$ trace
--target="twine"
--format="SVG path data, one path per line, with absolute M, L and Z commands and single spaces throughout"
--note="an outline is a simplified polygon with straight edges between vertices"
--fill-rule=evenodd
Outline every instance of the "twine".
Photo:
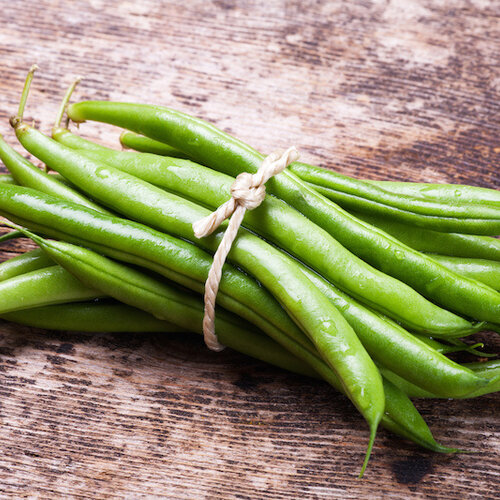
M 258 207 L 264 199 L 266 194 L 265 183 L 272 177 L 280 173 L 291 163 L 297 160 L 299 156 L 298 151 L 292 146 L 282 154 L 273 153 L 266 157 L 255 174 L 242 173 L 237 176 L 231 187 L 231 198 L 210 215 L 194 223 L 193 228 L 196 237 L 201 238 L 209 235 L 217 229 L 223 221 L 230 217 L 230 221 L 214 257 L 205 285 L 203 331 L 205 343 L 210 350 L 220 351 L 225 347 L 218 341 L 215 331 L 215 302 L 221 278 L 224 263 L 244 217 L 246 210 L 251 210 Z

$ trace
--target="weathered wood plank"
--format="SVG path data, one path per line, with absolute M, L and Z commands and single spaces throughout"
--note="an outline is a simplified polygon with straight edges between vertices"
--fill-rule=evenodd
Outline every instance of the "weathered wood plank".
M 86 77 L 74 98 L 105 98 L 161 103 L 204 117 L 265 152 L 296 144 L 305 160 L 363 177 L 444 182 L 458 182 L 500 188 L 499 83 L 500 44 L 497 2 L 491 1 L 431 1 L 381 2 L 303 1 L 179 2 L 98 0 L 69 2 L 43 0 L 33 4 L 15 0 L 2 3 L 0 41 L 0 132 L 14 145 L 7 118 L 15 112 L 26 70 L 35 61 L 40 67 L 26 111 L 48 133 L 65 86 L 79 73 Z M 54 497 L 297 498 L 405 498 L 409 496 L 440 498 L 493 498 L 497 492 L 500 442 L 497 395 L 470 401 L 418 403 L 439 441 L 478 452 L 474 455 L 436 456 L 381 431 L 365 480 L 355 480 L 368 438 L 364 423 L 347 401 L 322 383 L 293 376 L 231 352 L 208 353 L 199 340 L 173 335 L 90 335 L 41 331 L 4 323 L 0 324 L 0 492 L 3 497 Z M 109 127 L 83 124 L 82 133 L 109 145 L 117 144 L 117 133 Z M 2 260 L 30 246 L 25 239 L 2 246 Z M 486 341 L 498 351 L 498 337 Z

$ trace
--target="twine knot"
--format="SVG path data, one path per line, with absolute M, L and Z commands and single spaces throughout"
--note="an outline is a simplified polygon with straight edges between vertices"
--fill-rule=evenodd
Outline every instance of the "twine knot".
M 216 230 L 224 220 L 231 217 L 230 221 L 214 257 L 205 285 L 203 329 L 205 343 L 211 350 L 220 351 L 225 347 L 219 342 L 215 333 L 215 302 L 222 273 L 222 268 L 243 219 L 245 212 L 256 208 L 264 201 L 266 193 L 265 184 L 271 177 L 280 173 L 291 163 L 297 160 L 299 156 L 298 151 L 292 146 L 286 150 L 283 154 L 273 153 L 266 157 L 255 174 L 243 172 L 237 176 L 231 187 L 231 198 L 210 215 L 194 223 L 193 230 L 196 237 L 201 238 L 207 236 Z
M 231 187 L 231 195 L 237 205 L 238 204 L 249 210 L 256 208 L 261 204 L 265 197 L 266 193 L 265 184 L 258 184 L 252 174 L 244 172 L 237 176 Z

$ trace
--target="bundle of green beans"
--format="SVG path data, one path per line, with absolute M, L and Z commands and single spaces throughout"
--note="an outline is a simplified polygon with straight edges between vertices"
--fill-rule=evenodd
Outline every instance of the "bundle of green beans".
M 500 241 L 493 237 L 500 233 L 500 197 L 497 191 L 466 186 L 378 183 L 359 180 L 297 162 L 267 182 L 268 195 L 258 208 L 247 213 L 223 269 L 217 300 L 216 329 L 219 340 L 229 347 L 295 372 L 322 378 L 347 396 L 364 417 L 370 428 L 370 442 L 361 474 L 365 469 L 379 424 L 437 453 L 458 451 L 438 444 L 408 397 L 469 398 L 500 390 L 500 368 L 497 360 L 461 365 L 445 355 L 457 351 L 489 357 L 461 338 L 483 330 L 498 331 L 500 323 Z M 159 331 L 202 332 L 204 283 L 225 229 L 224 224 L 208 238 L 196 239 L 191 225 L 228 200 L 235 177 L 242 172 L 256 173 L 264 156 L 207 123 L 171 109 L 155 106 L 93 101 L 67 105 L 73 86 L 62 103 L 51 139 L 22 121 L 23 113 L 33 73 L 29 71 L 17 116 L 10 120 L 20 144 L 57 175 L 40 170 L 14 150 L 0 136 L 0 158 L 12 175 L 0 177 L 0 213 L 15 230 L 9 236 L 28 236 L 41 248 L 0 264 L 1 318 L 39 327 L 96 331 Z M 122 144 L 137 151 L 116 151 L 85 140 L 59 125 L 66 107 L 68 118 L 76 122 L 95 120 L 123 127 Z

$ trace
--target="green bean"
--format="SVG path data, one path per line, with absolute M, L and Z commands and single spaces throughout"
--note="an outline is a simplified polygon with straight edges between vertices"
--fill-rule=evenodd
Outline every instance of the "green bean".
M 379 215 L 389 219 L 427 229 L 454 233 L 459 232 L 469 234 L 494 236 L 500 234 L 500 220 L 495 218 L 465 217 L 468 211 L 473 211 L 471 206 L 461 206 L 463 215 L 459 217 L 446 217 L 439 215 L 425 215 L 387 205 L 383 203 L 315 184 L 309 183 L 307 184 L 317 192 L 344 209 L 353 212 Z M 474 208 L 485 211 L 486 207 L 475 204 Z M 487 207 L 493 211 L 500 210 L 495 207 Z
M 444 256 L 433 254 L 428 255 L 435 260 L 458 274 L 460 274 L 480 281 L 496 290 L 500 290 L 500 262 L 483 259 L 473 259 L 469 258 Z
M 466 302 L 465 295 L 474 303 L 470 316 L 495 323 L 500 323 L 500 295 L 484 285 L 475 282 L 467 281 L 426 257 L 404 245 L 390 236 L 355 218 L 307 186 L 291 172 L 285 171 L 267 182 L 267 191 L 281 198 L 328 232 L 349 250 L 375 267 L 405 282 L 423 294 L 439 294 L 440 300 L 451 304 L 448 308 L 460 312 Z M 68 116 L 75 121 L 94 119 L 118 125 L 155 139 L 159 139 L 187 153 L 190 157 L 215 169 L 234 175 L 246 171 L 254 174 L 262 162 L 262 156 L 254 150 L 202 121 L 165 108 L 141 105 L 88 101 L 68 106 Z
M 19 310 L 40 306 L 91 299 L 100 296 L 98 292 L 83 285 L 69 273 L 58 266 L 51 266 L 14 277 L 0 282 L 0 295 L 2 299 L 0 306 L 0 315 Z
M 181 328 L 165 321 L 160 320 L 141 310 L 108 299 L 104 301 L 78 302 L 38 307 L 2 314 L 1 319 L 32 327 L 54 330 L 89 332 L 182 332 Z
M 313 268 L 341 288 L 370 306 L 403 323 L 413 330 L 440 335 L 463 335 L 472 325 L 465 325 L 464 320 L 432 304 L 406 285 L 391 278 L 367 265 L 336 242 L 331 236 L 281 201 L 267 196 L 261 206 L 245 215 L 244 224 L 252 230 L 277 244 Z M 230 188 L 235 179 L 187 161 L 171 159 L 143 153 L 77 150 L 101 164 L 105 162 L 111 166 L 160 186 L 176 194 L 214 208 L 230 198 Z M 142 200 L 156 199 L 154 207 L 168 206 L 159 199 L 158 192 L 149 188 L 143 183 L 144 192 Z M 112 205 L 118 211 L 128 210 L 131 217 L 139 210 L 143 214 L 145 207 L 134 207 L 130 199 L 120 207 Z M 114 179 L 113 184 L 130 182 L 134 179 L 125 175 Z M 67 131 L 56 136 L 59 142 L 72 135 Z M 178 198 L 174 198 L 177 209 L 184 211 Z M 52 168 L 59 170 L 67 165 L 59 162 Z M 88 172 L 85 179 L 93 179 L 97 176 Z M 192 235 L 184 232 L 181 237 L 192 239 Z M 89 168 L 90 162 L 85 162 L 85 168 Z M 148 220 L 150 226 L 156 223 L 152 220 Z M 175 209 L 167 208 L 169 214 Z M 34 155 L 40 154 L 33 148 Z M 72 137 L 73 144 L 78 139 Z M 297 238 L 298 230 L 302 236 Z
M 361 180 L 348 177 L 334 171 L 296 162 L 288 168 L 304 181 L 313 184 L 319 192 L 331 193 L 328 197 L 334 201 L 341 203 L 345 200 L 356 200 L 359 204 L 358 211 L 364 211 L 365 207 L 371 208 L 368 213 L 372 213 L 373 207 L 379 207 L 381 212 L 390 215 L 394 213 L 388 209 L 393 208 L 405 213 L 435 217 L 467 219 L 486 219 L 498 222 L 500 218 L 500 208 L 489 205 L 463 202 L 455 199 L 444 202 L 413 197 L 404 195 L 394 194 L 378 186 Z M 418 216 L 411 219 L 418 225 Z
M 32 188 L 45 193 L 64 198 L 89 207 L 99 211 L 108 212 L 83 196 L 75 190 L 60 182 L 55 176 L 47 174 L 32 164 L 9 146 L 0 135 L 0 158 L 6 166 L 17 184 Z
M 143 136 L 138 135 L 128 131 L 124 131 L 120 136 L 120 142 L 123 147 L 130 149 L 172 157 L 181 158 L 187 158 L 185 154 L 180 151 L 165 144 L 155 141 L 153 141 Z
M 391 235 L 410 247 L 418 251 L 459 257 L 465 257 L 486 259 L 500 261 L 500 240 L 492 237 L 453 233 L 446 233 L 428 230 L 409 225 L 387 220 L 388 219 L 374 215 L 362 214 L 354 213 L 355 216 Z
M 300 271 L 296 264 L 286 256 L 249 232 L 241 231 L 232 246 L 229 259 L 246 269 L 269 289 L 301 329 L 308 335 L 325 359 L 340 377 L 351 400 L 366 418 L 371 430 L 370 448 L 383 410 L 382 383 L 375 366 L 352 329 L 339 312 Z M 16 127 L 18 138 L 32 153 L 46 158 L 45 163 L 106 205 L 159 229 L 191 241 L 195 240 L 192 224 L 210 213 L 204 209 L 111 167 L 90 160 L 82 154 L 56 142 L 24 124 Z M 223 236 L 225 225 L 209 237 L 196 242 L 207 250 L 215 251 Z
M 383 181 L 373 180 L 365 180 L 369 183 L 377 186 L 393 193 L 403 195 L 430 200 L 439 200 L 443 202 L 460 202 L 484 204 L 489 204 L 500 207 L 500 191 L 488 188 L 455 184 L 439 184 L 408 182 Z
M 493 393 L 500 391 L 500 371 L 499 360 L 493 360 L 480 363 L 465 364 L 463 366 L 472 370 L 481 377 L 488 379 L 488 384 L 467 395 L 459 396 L 458 399 L 469 399 Z M 395 374 L 382 368 L 382 372 L 385 377 L 407 394 L 410 398 L 431 398 L 448 397 L 446 396 L 439 396 L 432 392 L 424 390 L 418 387 Z
M 3 243 L 10 240 L 24 237 L 21 232 L 15 231 L 11 231 L 6 233 L 5 233 L 0 236 L 0 243 Z
M 11 175 L 5 174 L 0 174 L 0 183 L 15 184 L 16 184 L 15 180 L 14 179 Z
M 0 263 L 0 282 L 19 275 L 54 265 L 53 261 L 42 251 L 39 248 L 22 254 Z

